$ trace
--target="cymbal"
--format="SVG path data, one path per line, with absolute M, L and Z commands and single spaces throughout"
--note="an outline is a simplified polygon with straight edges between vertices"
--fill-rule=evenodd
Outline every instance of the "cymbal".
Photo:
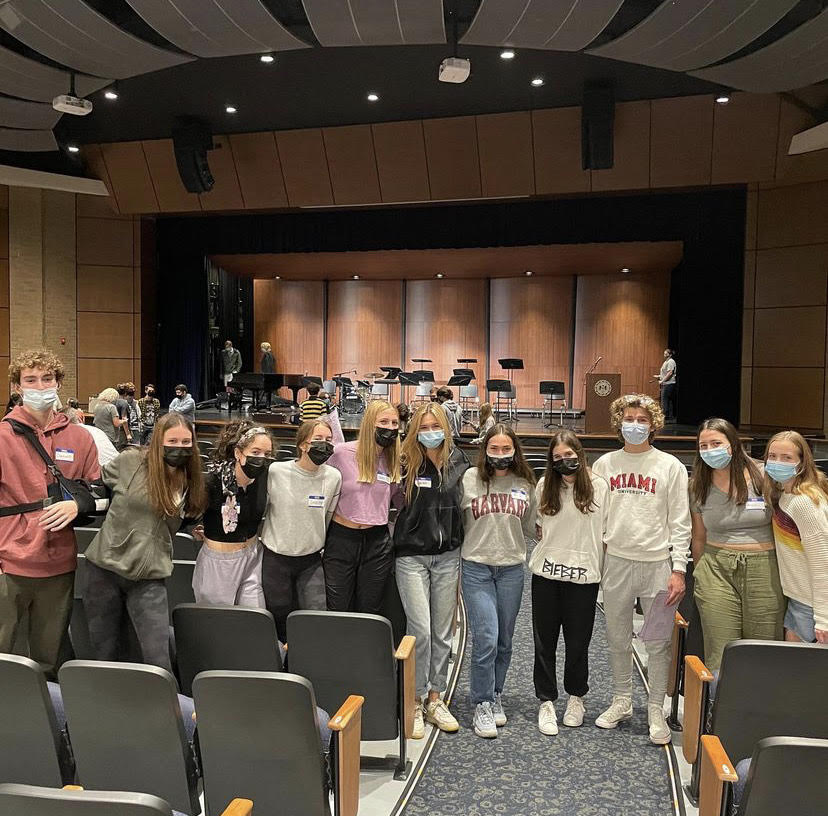
M 384 376 L 383 372 L 370 372 L 365 375 L 366 377 L 375 378 Z

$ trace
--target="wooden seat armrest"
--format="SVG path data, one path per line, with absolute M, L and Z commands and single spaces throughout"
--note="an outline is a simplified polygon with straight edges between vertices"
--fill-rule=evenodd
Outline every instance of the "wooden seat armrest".
M 675 614 L 675 626 L 686 630 L 689 628 L 689 624 L 687 620 L 682 616 L 680 612 L 676 611 Z
M 415 636 L 407 635 L 402 639 L 398 648 L 395 653 L 395 657 L 401 664 L 398 670 L 402 673 L 400 709 L 402 725 L 405 735 L 409 739 L 413 737 L 416 686 L 415 669 L 415 648 L 416 640 Z
M 364 697 L 356 695 L 350 695 L 327 725 L 334 733 L 335 740 L 334 795 L 337 800 L 336 812 L 341 816 L 356 816 L 359 805 L 361 716 Z
M 238 798 L 232 800 L 225 810 L 223 812 L 222 816 L 252 816 L 253 812 L 253 801 L 248 799 Z
M 78 791 L 82 791 L 85 789 L 81 786 L 75 785 L 64 785 L 62 789 L 65 790 Z
M 674 697 L 680 692 L 681 680 L 681 674 L 680 669 L 683 665 L 686 636 L 689 624 L 677 610 L 674 616 L 674 626 L 671 637 L 671 653 L 667 696 Z
M 400 660 L 406 660 L 414 654 L 414 650 L 416 639 L 414 635 L 405 635 L 402 639 L 394 655 L 395 659 Z
M 703 735 L 701 739 L 699 806 L 699 816 L 725 816 L 727 801 L 725 794 L 725 784 L 735 782 L 739 779 L 733 764 L 730 760 L 718 737 L 711 735 Z
M 699 748 L 699 739 L 703 732 L 706 716 L 706 705 L 708 698 L 707 686 L 714 678 L 712 673 L 696 655 L 689 655 L 685 657 L 684 716 L 682 746 L 684 757 L 689 764 L 694 764 L 698 758 Z

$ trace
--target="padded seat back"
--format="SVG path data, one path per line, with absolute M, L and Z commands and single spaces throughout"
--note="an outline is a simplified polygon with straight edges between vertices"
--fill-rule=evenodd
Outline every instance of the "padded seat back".
M 286 673 L 209 671 L 198 674 L 193 684 L 204 780 L 207 813 L 219 814 L 242 789 L 255 804 L 255 812 L 265 814 L 301 814 L 305 816 L 327 816 L 324 758 L 316 719 L 316 704 L 310 682 L 305 678 Z
M 391 622 L 384 617 L 368 614 L 301 610 L 291 613 L 287 620 L 290 670 L 311 680 L 318 705 L 329 712 L 337 711 L 350 694 L 365 697 L 362 713 L 362 740 L 389 740 L 398 737 L 398 684 Z
M 711 720 L 711 732 L 717 736 L 733 762 L 751 756 L 757 743 L 763 738 L 793 735 L 804 737 L 821 738 L 828 734 L 828 706 L 825 695 L 826 679 L 828 675 L 828 649 L 806 644 L 751 640 L 740 640 L 728 644 L 724 650 Z
M 197 674 L 208 670 L 278 672 L 283 668 L 279 650 L 277 633 L 273 617 L 267 610 L 234 606 L 215 606 L 203 604 L 182 604 L 173 609 L 173 619 L 179 676 L 182 694 L 191 696 L 193 680 Z
M 96 535 L 100 532 L 100 528 L 84 527 L 75 527 L 74 531 L 77 543 L 77 553 L 85 553 L 85 551 Z
M 0 788 L 0 813 L 18 816 L 170 816 L 172 811 L 168 803 L 157 797 L 148 794 L 101 791 L 80 791 L 56 789 L 19 784 L 2 784 Z
M 181 560 L 175 559 L 173 563 L 173 572 L 165 581 L 171 625 L 173 620 L 172 613 L 177 605 L 195 603 L 195 598 L 192 583 L 195 566 L 195 560 Z
M 77 660 L 68 662 L 60 669 L 59 676 L 80 785 L 88 789 L 137 791 L 162 797 L 177 810 L 190 814 L 199 814 L 198 789 L 194 759 L 183 728 L 175 681 L 167 671 L 151 665 Z
M 60 760 L 62 741 L 44 675 L 38 664 L 26 657 L 0 653 L 0 782 L 7 782 L 60 787 L 64 783 Z
M 816 814 L 826 812 L 826 779 L 828 775 L 828 740 L 793 737 L 774 737 L 761 740 L 755 750 L 740 808 L 741 816 L 778 816 L 784 814 Z
M 173 560 L 195 561 L 202 546 L 201 542 L 196 540 L 191 534 L 178 532 L 173 539 Z

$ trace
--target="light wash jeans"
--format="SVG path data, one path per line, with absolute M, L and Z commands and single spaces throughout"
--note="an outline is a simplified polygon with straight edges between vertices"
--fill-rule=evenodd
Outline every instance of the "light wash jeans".
M 407 634 L 415 636 L 416 695 L 420 699 L 432 690 L 442 693 L 446 691 L 449 659 L 451 651 L 452 625 L 456 609 L 460 561 L 459 550 L 438 555 L 401 556 L 396 559 L 395 569 L 397 586 L 407 619 Z
M 516 620 L 521 605 L 524 581 L 524 564 L 501 567 L 495 567 L 463 559 L 462 564 L 462 589 L 472 635 L 472 651 L 470 671 L 470 695 L 472 705 L 494 701 L 494 695 L 502 693 L 512 654 L 512 643 Z

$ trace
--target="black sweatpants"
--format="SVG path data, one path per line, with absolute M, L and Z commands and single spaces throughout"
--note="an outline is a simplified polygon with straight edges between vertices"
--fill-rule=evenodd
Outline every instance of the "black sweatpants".
M 262 565 L 262 584 L 266 607 L 275 619 L 279 640 L 283 643 L 287 642 L 286 618 L 292 611 L 301 609 L 326 610 L 326 589 L 320 552 L 299 556 L 289 556 L 275 553 L 264 546 Z
M 332 521 L 329 526 L 323 556 L 326 589 L 327 609 L 333 611 L 350 611 L 375 614 L 380 613 L 387 582 L 393 565 L 393 545 L 387 525 L 379 525 L 363 529 L 353 529 Z
M 568 694 L 581 697 L 588 692 L 588 651 L 593 629 L 599 583 L 581 584 L 544 578 L 533 574 L 531 586 L 533 631 L 535 651 L 533 676 L 536 697 L 542 701 L 554 701 L 559 697 L 556 672 L 556 653 L 559 635 L 562 627 L 565 644 L 564 688 Z

